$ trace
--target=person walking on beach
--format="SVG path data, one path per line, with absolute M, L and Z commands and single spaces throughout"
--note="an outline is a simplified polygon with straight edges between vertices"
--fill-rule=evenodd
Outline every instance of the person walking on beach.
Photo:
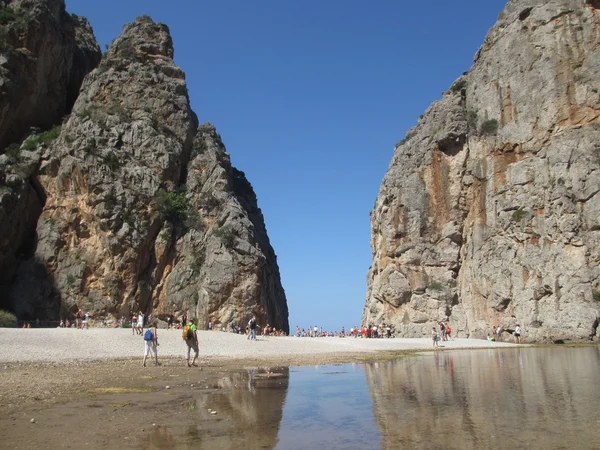
M 196 325 L 191 320 L 188 324 L 184 326 L 183 333 L 183 339 L 185 340 L 187 347 L 187 354 L 186 361 L 188 367 L 197 366 L 196 361 L 199 355 L 199 349 Z M 194 350 L 194 356 L 192 361 L 190 364 L 190 356 L 191 350 Z
M 440 339 L 440 338 L 436 329 L 436 327 L 433 327 L 432 330 L 432 334 L 433 346 L 434 348 L 438 347 L 438 342 Z
M 138 334 L 142 335 L 143 334 L 144 322 L 144 315 L 141 310 L 139 313 L 137 323 L 137 330 Z
M 248 324 L 249 330 L 248 339 L 256 341 L 256 328 L 259 327 L 256 322 L 256 318 L 254 315 L 250 320 Z
M 79 329 L 83 329 L 82 323 L 83 313 L 81 309 L 79 309 L 76 315 L 76 328 Z
M 146 367 L 146 361 L 149 354 L 151 353 L 154 355 L 155 361 L 154 366 L 158 366 L 157 350 L 158 342 L 157 330 L 155 321 L 149 329 L 145 332 L 144 337 L 145 349 L 143 361 L 143 367 Z
M 135 314 L 132 314 L 131 318 L 131 322 L 132 334 L 133 335 L 136 333 L 137 329 L 137 322 Z
M 450 326 L 449 322 L 446 322 L 445 324 L 445 328 L 446 340 L 450 339 L 453 340 L 454 340 L 451 335 L 452 331 L 452 330 Z
M 516 324 L 515 331 L 514 329 L 515 342 L 518 344 L 520 344 L 521 329 L 520 324 Z

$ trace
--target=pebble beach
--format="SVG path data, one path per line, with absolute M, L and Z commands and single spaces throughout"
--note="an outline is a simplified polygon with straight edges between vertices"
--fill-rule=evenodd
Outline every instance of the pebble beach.
M 250 341 L 243 335 L 217 331 L 199 331 L 200 362 L 206 364 L 240 360 L 293 365 L 342 360 L 354 357 L 373 358 L 385 353 L 432 350 L 432 338 L 393 338 L 367 339 L 348 337 L 292 337 L 258 336 L 257 341 Z M 70 328 L 36 329 L 6 329 L 0 329 L 0 363 L 37 362 L 62 363 L 119 359 L 142 358 L 144 346 L 143 337 L 127 329 L 92 328 L 83 330 Z M 158 329 L 158 358 L 183 358 L 186 348 L 180 330 Z M 485 340 L 461 338 L 440 343 L 439 350 L 462 349 L 484 349 L 515 346 L 515 343 L 493 342 Z

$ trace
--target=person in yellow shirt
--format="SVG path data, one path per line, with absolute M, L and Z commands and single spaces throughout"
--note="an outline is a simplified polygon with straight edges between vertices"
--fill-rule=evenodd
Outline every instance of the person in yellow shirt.
M 197 330 L 196 326 L 193 321 L 190 321 L 184 330 L 184 337 L 187 347 L 187 357 L 186 359 L 188 367 L 197 366 L 196 362 L 198 358 L 199 354 L 199 348 L 198 343 Z M 194 350 L 194 356 L 192 361 L 190 364 L 190 358 L 191 350 Z

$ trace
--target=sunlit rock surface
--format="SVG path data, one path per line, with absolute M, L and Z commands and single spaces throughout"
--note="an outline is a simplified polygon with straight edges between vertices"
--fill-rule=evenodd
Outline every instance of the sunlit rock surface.
M 394 156 L 382 183 L 371 217 L 372 265 L 367 276 L 368 292 L 363 314 L 363 325 L 390 325 L 398 336 L 426 336 L 439 320 L 449 319 L 454 332 L 463 337 L 485 337 L 495 325 L 510 331 L 520 322 L 527 341 L 587 340 L 597 326 L 600 307 L 600 90 L 600 13 L 597 2 L 574 0 L 550 1 L 516 0 L 509 2 L 475 56 L 475 65 L 421 116 L 417 124 L 395 148 Z
M 203 327 L 211 320 L 215 327 L 244 324 L 252 314 L 280 329 L 288 330 L 288 310 L 276 260 L 253 189 L 243 173 L 234 168 L 218 133 L 210 123 L 200 126 L 190 106 L 184 72 L 173 63 L 173 46 L 168 27 L 143 16 L 127 26 L 111 46 L 96 69 L 86 77 L 72 111 L 55 140 L 36 146 L 40 165 L 33 174 L 44 202 L 37 224 L 33 255 L 20 265 L 15 281 L 7 289 L 8 305 L 22 318 L 55 319 L 68 316 L 80 307 L 96 318 L 118 318 L 141 310 L 152 317 L 165 321 L 168 316 L 197 318 Z

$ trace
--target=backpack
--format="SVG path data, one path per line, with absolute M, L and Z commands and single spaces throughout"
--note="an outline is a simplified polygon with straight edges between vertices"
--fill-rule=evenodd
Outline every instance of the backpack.
M 144 335 L 144 340 L 146 341 L 150 341 L 154 339 L 153 333 L 152 329 L 147 329 Z
M 193 339 L 193 331 L 192 331 L 190 326 L 188 325 L 186 325 L 183 329 L 183 331 L 182 336 L 184 340 L 189 340 Z

